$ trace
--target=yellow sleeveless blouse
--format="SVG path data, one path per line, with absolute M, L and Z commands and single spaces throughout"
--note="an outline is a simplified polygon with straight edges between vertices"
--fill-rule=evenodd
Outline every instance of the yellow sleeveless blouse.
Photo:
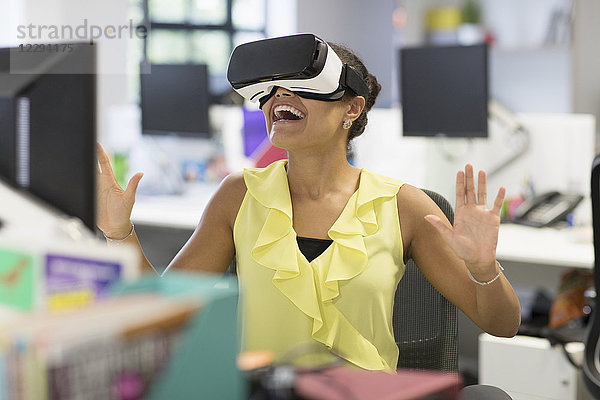
M 292 222 L 292 206 L 286 170 L 287 160 L 279 160 L 264 168 L 244 169 L 244 178 L 247 190 L 234 224 L 234 238 L 241 298 L 240 305 L 240 317 L 243 351 L 272 350 L 277 361 L 299 344 L 319 342 L 335 354 L 360 367 L 371 370 L 392 370 L 396 368 L 398 353 L 392 329 L 392 315 L 395 290 L 404 272 L 402 240 L 395 194 L 404 183 L 362 169 L 358 188 L 328 232 L 333 242 L 325 251 L 311 262 L 299 251 Z

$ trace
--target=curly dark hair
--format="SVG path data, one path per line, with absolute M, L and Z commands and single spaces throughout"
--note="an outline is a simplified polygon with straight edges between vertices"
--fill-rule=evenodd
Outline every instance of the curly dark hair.
M 329 46 L 334 50 L 343 63 L 347 64 L 352 67 L 361 74 L 369 89 L 369 93 L 367 97 L 365 106 L 361 114 L 353 123 L 348 133 L 348 151 L 350 151 L 350 141 L 356 137 L 361 135 L 364 131 L 368 121 L 367 114 L 374 104 L 377 97 L 381 89 L 381 85 L 377 81 L 376 77 L 369 72 L 360 58 L 350 49 L 342 45 L 334 43 L 328 42 Z M 343 99 L 348 99 L 357 95 L 352 89 L 348 89 Z

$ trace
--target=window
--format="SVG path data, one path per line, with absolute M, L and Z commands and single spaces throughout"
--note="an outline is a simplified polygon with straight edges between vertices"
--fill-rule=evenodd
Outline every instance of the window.
M 142 2 L 144 18 L 150 28 L 150 32 L 143 49 L 143 60 L 152 63 L 203 63 L 208 65 L 210 76 L 219 76 L 224 78 L 230 54 L 234 46 L 245 41 L 265 38 L 266 12 L 266 0 L 137 0 Z

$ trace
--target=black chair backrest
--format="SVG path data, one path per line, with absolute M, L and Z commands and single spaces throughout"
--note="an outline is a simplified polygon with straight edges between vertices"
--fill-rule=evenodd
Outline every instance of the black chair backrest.
M 584 380 L 589 391 L 596 398 L 600 398 L 600 354 L 598 353 L 600 350 L 600 297 L 596 295 L 594 308 L 592 312 L 591 321 L 588 327 L 584 353 L 583 366 L 583 374 Z M 593 228 L 594 256 L 594 282 L 597 293 L 600 289 L 600 155 L 597 155 L 592 165 L 591 184 L 592 220 Z
M 394 300 L 393 325 L 394 333 L 399 350 L 398 368 L 429 369 L 457 372 L 458 368 L 457 353 L 457 309 L 432 286 L 422 274 L 412 259 L 407 262 L 405 273 L 398 286 Z M 440 208 L 452 224 L 454 214 L 451 204 L 442 196 L 437 193 L 427 190 L 423 190 Z

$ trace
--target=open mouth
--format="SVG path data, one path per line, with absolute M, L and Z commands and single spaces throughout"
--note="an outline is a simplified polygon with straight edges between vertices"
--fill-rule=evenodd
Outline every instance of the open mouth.
M 279 105 L 274 108 L 273 113 L 273 122 L 296 121 L 304 119 L 306 116 L 303 112 L 289 105 Z

